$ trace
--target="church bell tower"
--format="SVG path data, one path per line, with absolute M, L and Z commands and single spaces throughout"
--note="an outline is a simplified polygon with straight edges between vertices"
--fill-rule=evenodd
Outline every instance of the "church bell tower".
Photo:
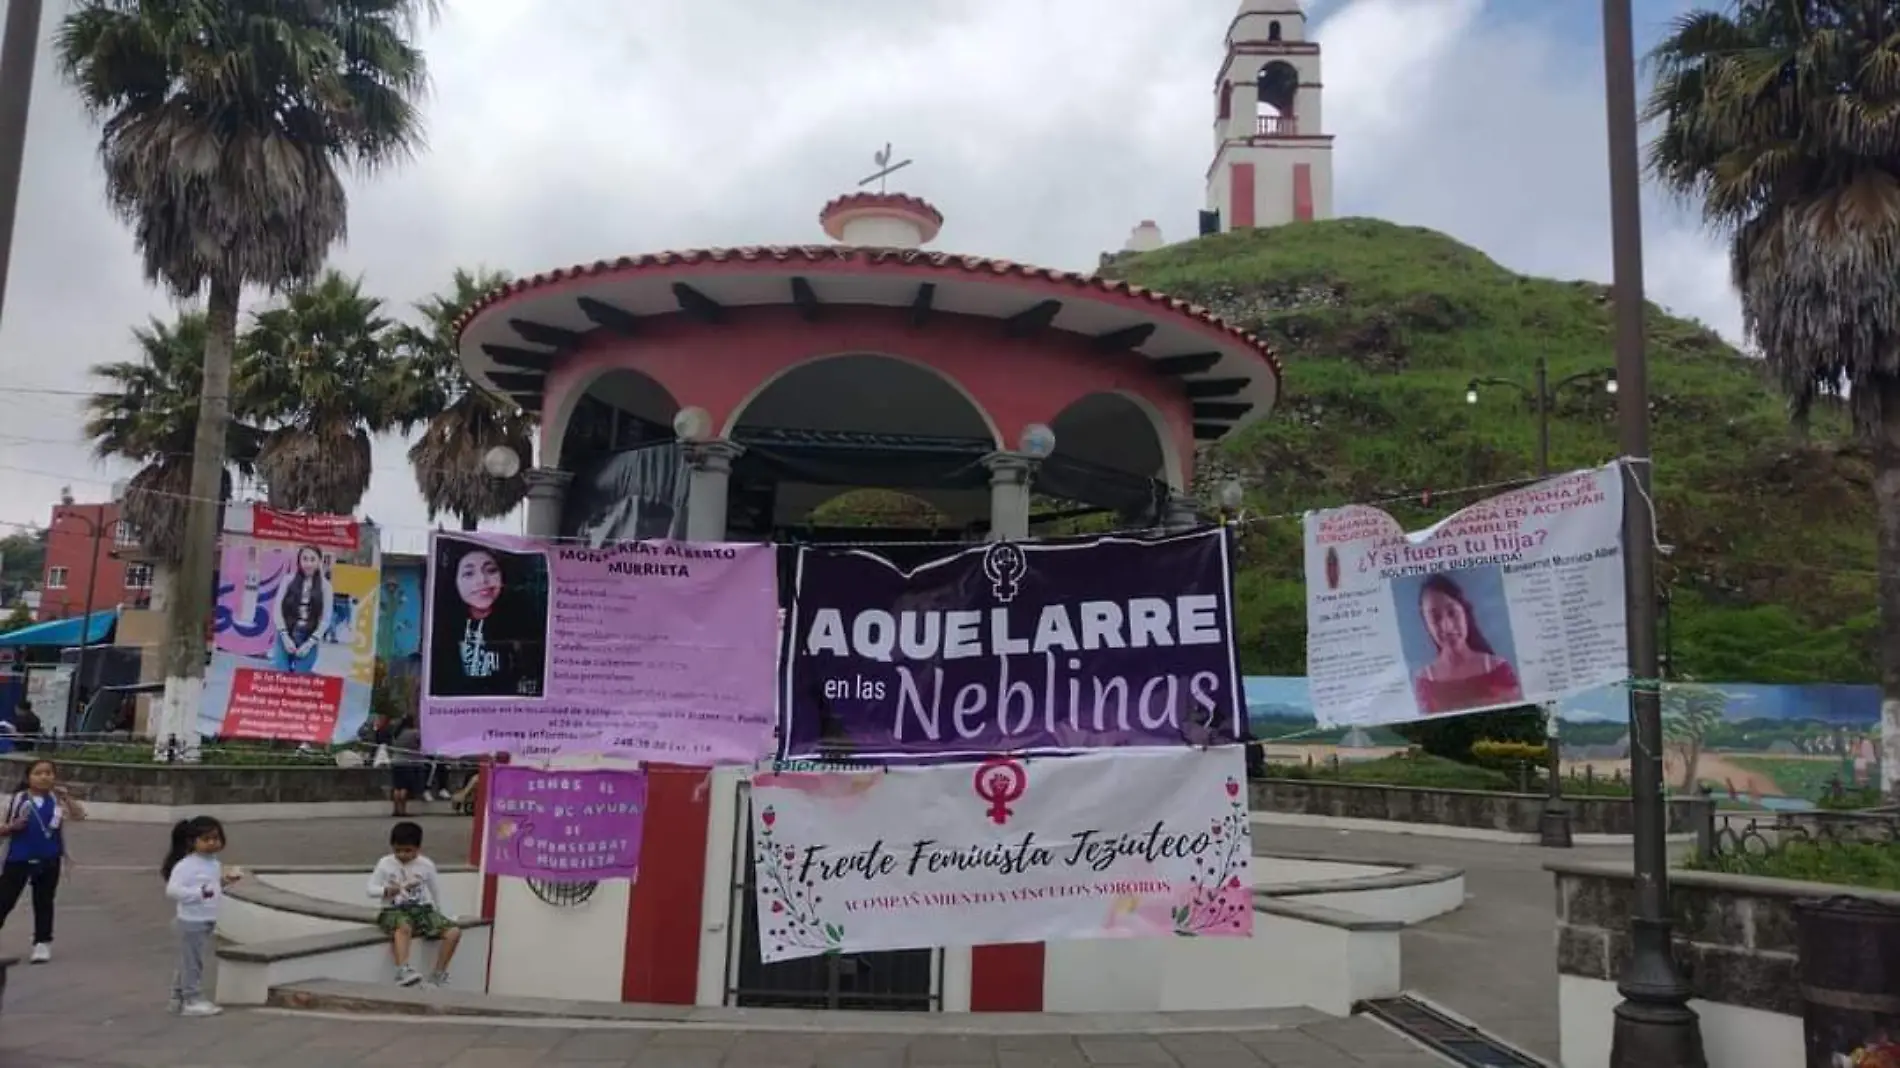
M 1301 0 L 1244 0 L 1226 35 L 1226 57 L 1216 84 L 1215 159 L 1209 172 L 1203 232 L 1265 227 L 1332 216 L 1332 139 L 1322 121 L 1320 47 L 1306 38 L 1307 23 Z

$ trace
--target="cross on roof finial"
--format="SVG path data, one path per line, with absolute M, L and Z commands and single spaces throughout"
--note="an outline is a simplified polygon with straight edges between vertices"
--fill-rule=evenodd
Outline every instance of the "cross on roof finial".
M 874 181 L 879 182 L 879 193 L 887 192 L 887 177 L 894 172 L 910 165 L 914 161 L 907 159 L 892 164 L 893 152 L 892 145 L 888 142 L 881 150 L 874 154 L 874 160 L 879 168 L 877 172 L 861 180 L 858 184 L 863 187 Z

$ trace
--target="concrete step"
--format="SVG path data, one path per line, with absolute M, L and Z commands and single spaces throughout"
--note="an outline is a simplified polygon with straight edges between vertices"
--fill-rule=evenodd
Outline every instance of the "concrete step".
M 502 1018 L 566 1027 L 581 1020 L 661 1028 L 696 1027 L 740 1031 L 967 1035 L 1182 1034 L 1281 1030 L 1336 1019 L 1312 1009 L 1293 1009 L 1135 1013 L 913 1013 L 702 1007 L 574 1001 L 545 998 L 509 997 L 461 991 L 327 980 L 311 980 L 272 987 L 266 1003 L 276 1008 L 335 1013 Z

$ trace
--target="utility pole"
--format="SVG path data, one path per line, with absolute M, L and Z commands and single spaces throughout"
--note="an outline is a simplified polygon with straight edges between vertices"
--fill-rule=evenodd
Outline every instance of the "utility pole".
M 1610 1068 L 1708 1068 L 1697 1016 L 1687 1005 L 1691 994 L 1673 958 L 1668 883 L 1668 859 L 1663 791 L 1660 673 L 1656 629 L 1655 554 L 1644 320 L 1645 311 L 1640 210 L 1640 169 L 1631 0 L 1603 0 L 1609 176 L 1613 249 L 1614 338 L 1619 385 L 1618 418 L 1625 487 L 1623 538 L 1630 689 L 1634 891 L 1629 960 L 1617 984 L 1624 999 L 1614 1010 Z
M 0 40 L 0 309 L 4 308 L 17 210 L 42 7 L 42 0 L 8 0 L 3 36 Z

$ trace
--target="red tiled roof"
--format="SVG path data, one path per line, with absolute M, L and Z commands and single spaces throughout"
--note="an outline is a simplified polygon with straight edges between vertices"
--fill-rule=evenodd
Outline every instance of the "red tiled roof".
M 524 292 L 568 281 L 705 264 L 827 265 L 898 266 L 996 277 L 1040 280 L 1074 288 L 1135 298 L 1165 312 L 1192 319 L 1226 333 L 1252 349 L 1271 366 L 1277 378 L 1283 376 L 1284 366 L 1267 340 L 1227 322 L 1201 306 L 1122 281 L 994 259 L 919 249 L 871 248 L 840 245 L 804 245 L 663 251 L 562 268 L 515 280 L 482 295 L 453 324 L 458 339 L 471 321 L 486 309 Z
M 877 206 L 904 208 L 930 218 L 940 228 L 945 218 L 938 209 L 921 198 L 901 193 L 877 193 L 862 191 L 842 195 L 825 204 L 818 215 L 821 223 L 835 212 L 843 210 Z

